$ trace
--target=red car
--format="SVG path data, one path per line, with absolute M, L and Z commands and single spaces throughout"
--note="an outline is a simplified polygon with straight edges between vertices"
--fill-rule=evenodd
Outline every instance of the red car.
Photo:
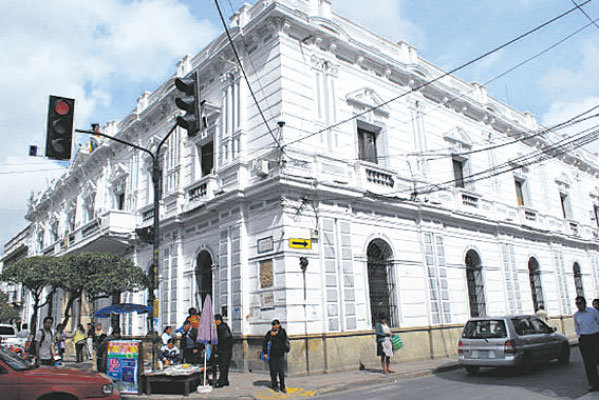
M 43 366 L 38 367 L 4 348 L 0 347 L 0 399 L 104 399 L 109 400 L 120 399 L 120 395 L 113 385 L 111 379 L 107 376 L 96 372 L 77 369 L 49 367 Z

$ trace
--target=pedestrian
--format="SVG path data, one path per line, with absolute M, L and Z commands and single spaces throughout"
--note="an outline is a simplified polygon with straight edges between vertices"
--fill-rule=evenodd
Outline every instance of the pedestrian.
M 183 331 L 180 342 L 183 353 L 183 362 L 185 363 L 198 364 L 200 354 L 203 344 L 197 343 L 196 339 L 198 334 L 197 330 L 191 326 L 191 322 L 189 320 L 185 320 L 183 327 Z
M 599 298 L 595 298 L 594 300 L 593 298 L 592 304 L 593 308 L 597 309 L 598 311 L 599 309 Z
M 391 339 L 392 334 L 390 329 L 387 323 L 387 317 L 381 316 L 378 321 L 375 325 L 375 329 L 377 348 L 377 356 L 381 356 L 381 364 L 384 374 L 390 373 L 390 359 L 393 354 L 393 349 Z
M 262 346 L 263 354 L 266 355 L 269 365 L 271 380 L 271 386 L 274 391 L 282 390 L 280 391 L 286 394 L 284 367 L 285 361 L 284 359 L 285 353 L 289 352 L 290 348 L 289 339 L 285 330 L 280 325 L 280 321 L 276 319 L 272 321 L 272 329 L 268 330 L 264 338 Z M 279 380 L 279 386 L 277 386 L 277 375 Z
M 65 342 L 67 338 L 67 336 L 64 330 L 64 325 L 62 324 L 58 324 L 56 330 L 55 336 L 54 338 L 56 349 L 58 355 L 61 360 L 64 360 L 63 356 L 66 348 L 66 344 Z
M 53 366 L 54 362 L 53 341 L 54 335 L 51 328 L 54 319 L 50 316 L 43 319 L 43 325 L 42 329 L 38 330 L 34 337 L 35 345 L 35 355 L 37 365 Z
M 75 344 L 76 352 L 76 363 L 83 362 L 83 352 L 86 345 L 87 338 L 87 334 L 82 324 L 78 324 L 77 329 L 73 337 L 73 343 Z
M 576 305 L 578 310 L 574 315 L 574 322 L 575 330 L 579 340 L 579 349 L 582 356 L 590 392 L 599 391 L 599 377 L 597 365 L 599 362 L 599 311 L 593 308 L 587 307 L 586 299 L 582 296 L 576 296 Z
M 181 362 L 181 354 L 178 348 L 174 344 L 175 340 L 171 338 L 167 342 L 167 344 L 162 346 L 161 353 L 161 358 L 164 368 L 170 365 L 177 364 Z
M 115 327 L 112 332 L 109 336 L 104 336 L 103 338 L 97 347 L 96 353 L 97 361 L 97 371 L 102 373 L 106 373 L 107 361 L 108 343 L 113 340 L 121 340 L 121 331 L 119 327 Z
M 87 338 L 86 338 L 88 357 L 89 360 L 92 360 L 93 356 L 93 346 L 94 342 L 95 334 L 93 326 L 91 322 L 90 321 L 87 325 Z
M 186 319 L 190 321 L 192 327 L 198 330 L 201 316 L 194 307 L 192 307 L 188 309 L 188 315 Z
M 536 316 L 546 323 L 548 322 L 548 315 L 544 308 L 543 304 L 539 304 L 537 311 L 535 312 Z
M 161 337 L 162 339 L 162 345 L 164 346 L 168 344 L 168 339 L 169 341 L 172 337 L 172 327 L 170 326 L 166 326 Z
M 219 373 L 218 379 L 215 387 L 229 386 L 228 376 L 230 363 L 232 355 L 233 337 L 230 329 L 226 323 L 222 321 L 222 314 L 215 314 L 214 318 L 216 326 L 218 342 L 216 346 L 216 350 L 215 355 Z

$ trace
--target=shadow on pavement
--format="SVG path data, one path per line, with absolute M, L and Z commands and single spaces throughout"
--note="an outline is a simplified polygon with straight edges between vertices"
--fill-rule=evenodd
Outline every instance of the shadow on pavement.
M 271 382 L 268 380 L 257 380 L 252 383 L 254 387 L 262 387 L 271 388 Z
M 556 362 L 552 362 L 535 366 L 528 372 L 523 372 L 515 368 L 481 368 L 478 373 L 470 375 L 462 368 L 449 372 L 438 371 L 433 374 L 447 380 L 451 380 L 471 384 L 518 387 L 522 387 L 544 396 L 566 398 L 577 398 L 587 394 L 587 384 L 584 369 L 572 363 L 568 365 L 561 365 Z

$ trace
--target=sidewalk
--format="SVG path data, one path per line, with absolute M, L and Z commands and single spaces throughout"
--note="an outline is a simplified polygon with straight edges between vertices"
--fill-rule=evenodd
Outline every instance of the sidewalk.
M 442 358 L 438 359 L 407 362 L 392 364 L 391 368 L 393 373 L 384 376 L 381 369 L 370 369 L 324 374 L 319 374 L 311 376 L 295 376 L 286 378 L 287 394 L 273 391 L 270 387 L 270 378 L 268 373 L 244 373 L 230 372 L 229 377 L 231 385 L 223 388 L 213 388 L 212 392 L 200 394 L 194 391 L 190 393 L 188 399 L 258 399 L 262 400 L 277 399 L 296 399 L 307 398 L 353 387 L 359 387 L 379 383 L 391 382 L 403 379 L 416 377 L 458 368 L 457 358 Z M 180 399 L 184 397 L 180 394 L 158 394 L 153 391 L 153 395 L 122 395 L 123 399 L 139 400 L 146 399 Z

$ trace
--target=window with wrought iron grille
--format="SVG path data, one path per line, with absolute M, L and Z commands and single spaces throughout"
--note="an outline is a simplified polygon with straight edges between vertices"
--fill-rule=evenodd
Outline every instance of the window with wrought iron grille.
M 372 241 L 368 246 L 367 250 L 368 266 L 368 277 L 372 325 L 374 325 L 378 319 L 383 317 L 387 319 L 390 326 L 394 327 L 398 326 L 396 285 L 393 267 L 393 255 L 390 246 L 383 240 L 378 239 Z
M 584 298 L 584 291 L 582 278 L 582 274 L 580 265 L 576 262 L 575 262 L 573 266 L 573 275 L 576 291 L 576 295 L 579 296 L 583 296 Z
M 541 281 L 541 275 L 540 268 L 538 262 L 535 258 L 531 258 L 528 263 L 529 277 L 531 289 L 531 293 L 533 302 L 533 306 L 535 311 L 539 309 L 539 306 L 544 305 L 544 300 Z
M 482 317 L 486 316 L 486 304 L 484 290 L 484 284 L 482 272 L 482 266 L 480 256 L 475 251 L 471 250 L 466 253 L 466 274 L 469 302 L 471 317 Z

